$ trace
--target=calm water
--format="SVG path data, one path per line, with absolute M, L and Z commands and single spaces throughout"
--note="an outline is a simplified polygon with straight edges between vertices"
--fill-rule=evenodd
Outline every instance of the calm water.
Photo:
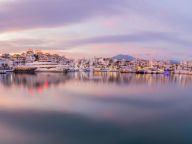
M 49 73 L 41 73 L 34 75 L 17 75 L 13 74 L 5 75 L 0 75 L 0 144 L 192 144 L 192 76 L 187 76 L 141 75 L 129 74 L 107 73 L 94 73 L 96 74 L 82 73 L 59 74 Z

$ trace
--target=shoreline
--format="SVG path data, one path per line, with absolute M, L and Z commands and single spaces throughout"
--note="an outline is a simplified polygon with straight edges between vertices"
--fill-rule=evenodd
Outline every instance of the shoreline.
M 192 73 L 176 73 L 172 72 L 168 73 L 148 73 L 132 72 L 128 72 L 112 71 L 92 71 L 94 72 L 87 71 L 83 72 L 85 71 L 75 71 L 67 72 L 51 71 L 42 71 L 26 72 L 23 71 L 19 72 L 18 71 L 16 72 L 13 71 L 13 72 L 8 71 L 10 72 L 6 72 L 0 73 L 0 75 L 11 74 L 11 73 L 18 74 L 32 74 L 45 73 L 49 73 L 60 74 L 75 73 L 90 73 L 88 74 L 93 73 L 116 73 L 125 74 L 129 74 L 144 75 L 163 75 L 167 76 L 172 75 L 191 75 L 192 77 Z

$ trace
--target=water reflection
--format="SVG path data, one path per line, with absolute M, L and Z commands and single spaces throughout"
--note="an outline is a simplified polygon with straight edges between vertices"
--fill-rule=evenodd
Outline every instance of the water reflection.
M 192 140 L 191 135 L 192 131 L 192 127 L 191 123 L 192 119 L 192 98 L 191 94 L 192 80 L 192 76 L 182 75 L 172 75 L 168 77 L 163 75 L 141 75 L 113 73 L 70 73 L 66 74 L 50 73 L 39 73 L 34 75 L 20 74 L 16 74 L 0 75 L 0 144 L 54 144 L 52 143 L 61 144 L 65 143 L 70 144 L 125 144 L 129 143 L 134 144 L 168 144 L 172 143 L 185 144 L 191 144 Z
M 37 90 L 45 88 L 45 89 L 51 87 L 52 85 L 55 86 L 66 83 L 70 81 L 91 82 L 101 84 L 116 84 L 117 86 L 126 85 L 150 85 L 148 86 L 155 85 L 168 85 L 173 84 L 180 87 L 191 87 L 192 85 L 192 76 L 188 75 L 172 75 L 168 77 L 164 75 L 141 75 L 131 74 L 109 73 L 101 73 L 97 72 L 99 73 L 70 73 L 66 74 L 56 73 L 49 73 L 27 74 L 16 74 L 0 75 L 0 83 L 1 83 L 5 86 L 10 87 L 13 85 L 22 86 L 32 90 L 32 89 Z

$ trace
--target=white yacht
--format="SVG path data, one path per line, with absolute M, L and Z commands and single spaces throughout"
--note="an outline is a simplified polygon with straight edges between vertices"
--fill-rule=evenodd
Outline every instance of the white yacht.
M 0 60 L 0 74 L 4 74 L 8 72 L 13 72 L 13 68 L 11 63 L 9 62 L 11 61 Z
M 67 70 L 68 69 L 66 65 L 62 65 L 54 62 L 48 61 L 38 61 L 31 63 L 27 63 L 26 66 L 31 67 L 35 67 L 38 68 L 34 71 L 39 72 L 63 72 Z
M 175 74 L 179 74 L 192 75 L 192 71 L 188 70 L 183 70 L 179 69 L 181 70 L 175 70 L 174 72 Z
M 0 74 L 6 74 L 8 72 L 5 70 L 0 70 Z

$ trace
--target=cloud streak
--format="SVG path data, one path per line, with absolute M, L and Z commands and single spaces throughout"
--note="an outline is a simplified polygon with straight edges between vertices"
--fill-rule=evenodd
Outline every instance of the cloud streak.
M 172 34 L 163 33 L 159 32 L 160 33 L 154 32 L 145 32 L 136 34 L 120 35 L 113 35 L 97 37 L 74 41 L 69 43 L 69 45 L 75 46 L 82 45 L 90 44 L 107 43 L 143 43 L 154 42 L 171 43 L 176 44 L 183 47 L 190 47 L 192 46 L 192 42 L 185 40 L 181 39 L 177 37 Z
M 103 1 L 95 0 L 80 0 L 82 1 L 76 0 L 26 0 L 20 0 L 10 3 L 10 2 L 1 6 L 0 7 L 1 8 L 0 13 L 0 31 L 26 29 L 44 27 L 50 27 L 67 25 L 81 22 L 93 17 L 102 16 L 108 16 L 112 15 L 117 14 L 121 11 L 121 7 L 126 3 L 126 0 L 121 0 L 121 3 L 117 0 L 101 0 Z
M 12 49 L 17 49 L 18 51 L 22 51 L 27 49 L 28 48 L 32 48 L 35 50 L 39 49 L 46 50 L 71 50 L 75 53 L 76 52 L 84 52 L 84 54 L 89 53 L 91 52 L 89 51 L 98 51 L 94 53 L 91 55 L 98 56 L 102 54 L 102 53 L 106 53 L 108 50 L 108 55 L 114 54 L 119 50 L 121 50 L 121 52 L 128 53 L 132 53 L 136 54 L 137 53 L 132 51 L 144 51 L 141 53 L 150 53 L 151 56 L 153 54 L 152 53 L 157 56 L 161 50 L 161 54 L 166 55 L 162 53 L 167 49 L 167 53 L 177 54 L 178 56 L 183 55 L 180 57 L 184 56 L 188 57 L 190 56 L 187 52 L 186 54 L 187 49 L 191 48 L 192 44 L 192 42 L 182 39 L 171 33 L 165 33 L 161 32 L 157 33 L 153 32 L 145 32 L 141 33 L 137 33 L 124 35 L 109 35 L 97 37 L 93 37 L 82 39 L 75 39 L 71 41 L 66 41 L 61 38 L 62 39 L 36 39 L 38 38 L 30 39 L 18 39 L 6 41 L 0 41 L 0 46 L 1 52 L 13 52 L 14 50 Z M 170 45 L 174 45 L 181 48 L 179 51 Z M 157 46 L 151 46 L 151 43 L 155 44 Z M 134 48 L 137 47 L 137 50 Z M 160 46 L 157 45 L 159 44 Z
M 188 0 L 179 1 L 169 0 L 156 1 L 152 0 L 10 0 L 4 1 L 5 2 L 0 2 L 0 33 L 4 33 L 5 35 L 0 35 L 0 51 L 17 51 L 24 50 L 30 47 L 37 49 L 55 49 L 59 50 L 72 49 L 76 49 L 83 50 L 87 45 L 91 49 L 85 49 L 91 53 L 92 51 L 92 47 L 99 47 L 99 45 L 113 45 L 111 48 L 111 52 L 116 51 L 115 44 L 116 44 L 120 47 L 124 47 L 130 44 L 136 47 L 140 47 L 141 51 L 146 51 L 146 48 L 152 51 L 159 50 L 163 51 L 167 49 L 172 53 L 182 52 L 183 56 L 188 55 L 188 51 L 190 54 L 192 43 L 190 40 L 192 38 L 191 27 L 192 21 L 190 4 L 192 2 Z M 10 33 L 14 33 L 12 38 Z M 73 36 L 69 37 L 72 32 Z M 48 28 L 55 28 L 51 30 Z

